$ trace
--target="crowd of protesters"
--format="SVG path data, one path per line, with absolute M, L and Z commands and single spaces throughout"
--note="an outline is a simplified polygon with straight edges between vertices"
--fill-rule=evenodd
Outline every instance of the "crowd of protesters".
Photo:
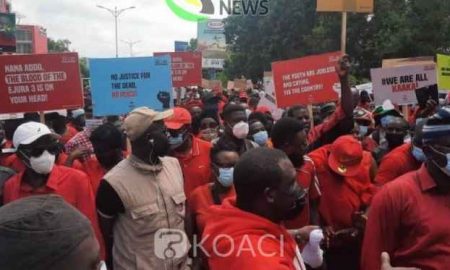
M 219 270 L 226 269 L 257 269 L 402 270 L 408 269 L 439 270 L 450 269 L 450 107 L 445 99 L 439 103 L 431 99 L 423 106 L 408 108 L 410 115 L 404 115 L 398 106 L 388 100 L 375 108 L 370 94 L 353 90 L 349 83 L 349 57 L 343 56 L 335 68 L 341 84 L 341 100 L 308 108 L 300 105 L 287 108 L 279 120 L 269 108 L 258 105 L 264 89 L 223 91 L 216 89 L 188 88 L 185 97 L 174 100 L 175 108 L 161 112 L 145 107 L 136 108 L 127 115 L 101 118 L 103 125 L 86 128 L 86 120 L 93 118 L 82 109 L 70 110 L 68 114 L 47 113 L 43 124 L 37 113 L 26 113 L 23 118 L 1 121 L 0 144 L 0 269 L 10 270 L 53 269 L 83 270 L 94 269 L 132 270 L 171 269 Z

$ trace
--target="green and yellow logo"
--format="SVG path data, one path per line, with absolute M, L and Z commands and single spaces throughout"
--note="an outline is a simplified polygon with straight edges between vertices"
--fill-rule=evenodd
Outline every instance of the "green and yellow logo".
M 269 11 L 269 0 L 215 0 L 216 6 L 213 4 L 213 0 L 166 0 L 166 3 L 173 13 L 185 20 L 196 22 L 210 19 L 214 16 L 239 15 L 262 16 L 267 15 Z
M 212 15 L 214 15 L 215 8 L 211 0 L 166 0 L 166 3 L 171 10 L 179 17 L 185 20 L 192 21 L 202 21 L 208 19 Z M 194 10 L 198 10 L 197 12 Z

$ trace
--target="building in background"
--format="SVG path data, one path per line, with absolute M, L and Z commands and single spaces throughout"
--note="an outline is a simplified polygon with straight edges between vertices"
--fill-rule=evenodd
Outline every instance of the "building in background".
M 32 25 L 16 25 L 16 52 L 19 54 L 32 54 L 47 53 L 48 49 L 46 29 L 40 26 Z
M 3 13 L 10 13 L 11 6 L 9 2 L 10 1 L 4 0 L 0 0 L 0 12 Z
M 0 12 L 0 53 L 15 53 L 16 51 L 16 18 L 14 13 L 6 13 Z

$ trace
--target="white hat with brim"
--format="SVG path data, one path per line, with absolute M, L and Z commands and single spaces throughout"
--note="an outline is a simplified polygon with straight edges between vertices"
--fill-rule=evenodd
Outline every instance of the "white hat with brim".
M 45 125 L 41 123 L 35 122 L 28 122 L 19 126 L 14 133 L 13 138 L 13 144 L 16 149 L 21 145 L 26 145 L 30 144 L 34 142 L 40 138 L 46 135 L 50 135 L 56 138 L 60 137 L 56 134 L 52 133 L 50 129 Z

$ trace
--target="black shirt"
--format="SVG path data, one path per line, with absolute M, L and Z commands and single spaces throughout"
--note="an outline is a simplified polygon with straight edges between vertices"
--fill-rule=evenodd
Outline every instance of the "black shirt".
M 103 179 L 101 179 L 99 187 L 97 192 L 96 201 L 96 206 L 98 210 L 101 214 L 113 217 L 125 212 L 125 209 L 122 201 L 117 193 L 109 183 Z

